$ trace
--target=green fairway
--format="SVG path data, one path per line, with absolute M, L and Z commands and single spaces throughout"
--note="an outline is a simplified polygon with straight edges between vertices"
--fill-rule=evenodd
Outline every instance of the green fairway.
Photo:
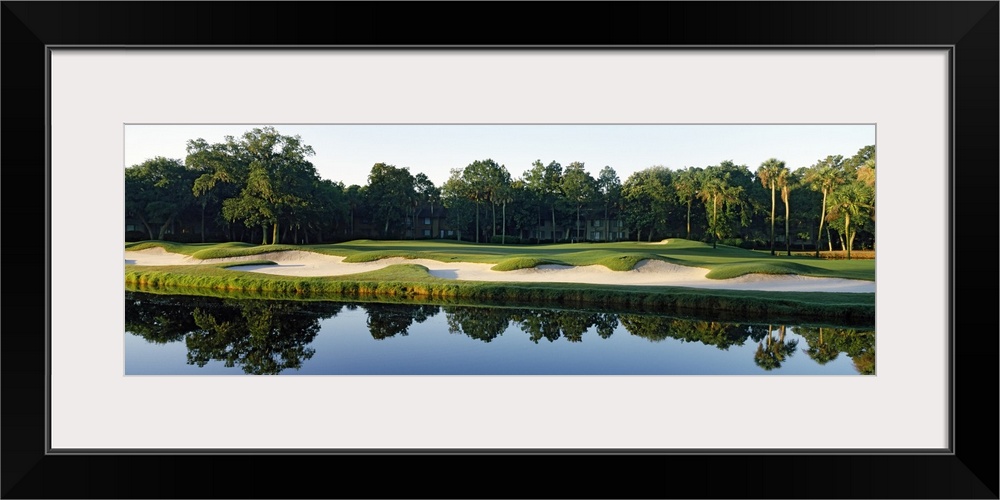
M 627 271 L 644 259 L 656 259 L 681 265 L 710 269 L 709 278 L 724 279 L 752 273 L 783 274 L 867 280 L 875 281 L 875 260 L 838 260 L 818 259 L 806 256 L 771 256 L 768 252 L 753 251 L 721 245 L 714 249 L 708 244 L 680 239 L 672 239 L 667 243 L 617 242 L 538 245 L 503 245 L 475 244 L 442 240 L 386 241 L 360 240 L 336 244 L 310 245 L 253 245 L 245 243 L 187 244 L 159 241 L 148 241 L 126 244 L 126 250 L 138 250 L 155 247 L 201 259 L 246 256 L 288 250 L 300 250 L 345 257 L 345 262 L 367 262 L 390 257 L 419 258 L 448 262 L 496 263 L 495 270 L 513 270 L 545 264 L 560 264 L 576 266 L 601 265 L 617 271 Z
M 203 265 L 148 266 L 126 265 L 126 289 L 209 294 L 232 294 L 265 298 L 318 299 L 340 297 L 400 300 L 447 300 L 486 304 L 549 304 L 553 306 L 704 315 L 729 315 L 746 319 L 792 318 L 869 324 L 874 321 L 875 293 L 792 292 L 704 289 L 683 287 L 534 282 L 464 281 L 433 277 L 425 266 L 414 264 L 397 264 L 373 271 L 347 275 L 315 277 L 280 276 L 228 269 L 233 266 L 275 264 L 263 259 L 233 263 L 208 262 Z M 278 251 L 301 250 L 345 257 L 345 261 L 366 262 L 388 257 L 420 258 L 448 262 L 494 263 L 493 270 L 504 271 L 527 268 L 543 264 L 602 265 L 617 271 L 627 271 L 645 258 L 710 269 L 709 277 L 723 279 L 750 273 L 788 274 L 874 280 L 875 260 L 840 261 L 815 259 L 808 257 L 772 257 L 767 253 L 722 246 L 714 250 L 710 245 L 683 240 L 672 240 L 668 243 L 591 243 L 523 246 L 479 245 L 446 241 L 362 241 L 322 245 L 181 244 L 155 241 L 126 244 L 126 251 L 156 247 L 201 259 L 260 255 Z

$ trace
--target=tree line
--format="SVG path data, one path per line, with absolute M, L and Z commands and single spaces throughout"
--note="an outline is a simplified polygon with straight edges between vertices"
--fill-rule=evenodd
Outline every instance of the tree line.
M 753 169 L 727 160 L 711 166 L 689 166 L 674 171 L 657 165 L 637 171 L 622 181 L 611 166 L 602 167 L 595 178 L 581 162 L 536 161 L 518 177 L 492 159 L 475 160 L 464 167 L 451 169 L 450 177 L 438 187 L 423 173 L 412 174 L 408 168 L 377 162 L 371 169 L 364 187 L 321 178 L 308 158 L 316 153 L 297 136 L 286 136 L 269 127 L 253 129 L 238 137 L 228 136 L 217 144 L 198 139 L 188 141 L 185 159 L 153 158 L 125 169 L 125 215 L 136 223 L 126 238 L 192 241 L 245 241 L 265 244 L 337 242 L 361 237 L 388 239 L 438 237 L 442 234 L 419 235 L 414 225 L 418 217 L 438 220 L 451 238 L 472 242 L 519 243 L 630 239 L 643 242 L 678 237 L 791 254 L 794 245 L 815 251 L 858 248 L 875 249 L 875 147 L 865 146 L 852 156 L 832 155 L 793 169 L 774 157 Z

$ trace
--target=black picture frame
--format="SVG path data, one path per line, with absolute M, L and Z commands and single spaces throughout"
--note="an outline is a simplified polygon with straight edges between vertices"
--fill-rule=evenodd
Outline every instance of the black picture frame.
M 983 222 L 996 220 L 998 202 L 998 25 L 1000 2 L 675 2 L 553 3 L 545 10 L 537 3 L 143 2 L 3 2 L 2 8 L 3 139 L 2 160 L 6 176 L 4 261 L 23 262 L 22 269 L 46 269 L 45 278 L 17 276 L 5 293 L 2 341 L 2 494 L 4 498 L 190 498 L 415 497 L 799 498 L 998 498 L 997 329 L 991 307 L 998 302 L 992 258 L 998 238 Z M 952 275 L 952 450 L 943 454 L 583 454 L 379 454 L 340 455 L 304 454 L 46 454 L 47 258 L 37 243 L 47 220 L 47 46 L 251 46 L 414 45 L 431 46 L 725 46 L 952 47 L 953 136 L 951 257 Z M 14 227 L 31 228 L 35 239 L 23 241 Z M 318 467 L 330 477 L 310 477 L 311 467 Z M 986 313 L 973 304 L 988 304 Z

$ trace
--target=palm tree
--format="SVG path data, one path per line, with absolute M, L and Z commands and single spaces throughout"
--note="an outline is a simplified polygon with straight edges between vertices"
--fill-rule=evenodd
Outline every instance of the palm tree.
M 504 245 L 505 243 L 507 223 L 506 214 L 506 204 L 513 202 L 515 189 L 508 175 L 506 177 L 505 182 L 497 186 L 495 192 L 496 201 L 502 204 L 501 226 L 502 230 L 501 239 L 501 244 Z
M 818 340 L 810 334 L 813 332 L 800 328 L 795 331 L 806 338 L 809 348 L 803 350 L 808 356 L 819 364 L 824 365 L 838 358 L 840 352 L 835 345 L 829 342 L 824 342 L 823 333 L 823 327 L 818 327 Z
M 856 233 L 851 231 L 851 219 L 858 220 L 870 210 L 871 206 L 868 201 L 870 199 L 867 187 L 859 182 L 852 182 L 841 186 L 832 193 L 830 198 L 831 210 L 831 218 L 843 217 L 846 256 L 849 261 L 851 257 L 851 250 Z
M 796 176 L 787 169 L 782 169 L 779 173 L 778 177 L 776 181 L 781 193 L 781 198 L 785 207 L 785 231 L 786 255 L 791 257 L 790 248 L 790 191 L 796 187 Z M 773 235 L 773 226 L 772 233 Z
M 809 168 L 805 176 L 804 181 L 815 191 L 821 191 L 823 196 L 819 226 L 816 242 L 815 257 L 820 257 L 820 244 L 822 240 L 823 223 L 826 219 L 827 198 L 831 191 L 838 185 L 843 182 L 841 171 L 842 156 L 838 155 L 831 155 Z M 828 243 L 832 252 L 832 243 L 828 239 Z
M 713 248 L 717 248 L 717 241 L 720 237 L 718 225 L 718 214 L 719 208 L 732 203 L 737 203 L 742 190 L 741 186 L 729 186 L 727 176 L 715 175 L 711 168 L 704 170 L 703 178 L 698 192 L 698 196 L 706 205 L 711 204 L 712 210 L 711 232 L 713 236 Z
M 759 342 L 754 355 L 755 364 L 768 371 L 775 369 L 780 367 L 780 362 L 774 355 L 774 351 L 772 347 L 774 340 L 772 336 L 772 325 L 768 325 L 768 330 L 766 338 L 766 346 L 764 342 Z
M 686 228 L 687 230 L 687 239 L 691 239 L 691 209 L 692 203 L 696 196 L 698 189 L 698 176 L 701 172 L 701 168 L 691 167 L 687 167 L 679 172 L 674 181 L 675 194 L 681 202 L 686 204 L 687 208 Z
M 779 336 L 776 340 L 772 334 L 773 330 L 769 324 L 766 343 L 759 343 L 754 355 L 755 364 L 768 371 L 775 369 L 780 368 L 783 362 L 797 350 L 798 340 L 794 339 L 785 341 L 786 329 L 786 325 L 779 326 Z
M 871 218 L 874 223 L 875 220 L 875 195 L 876 197 L 875 184 L 876 175 L 875 172 L 875 158 L 869 158 L 860 166 L 856 172 L 857 179 L 870 189 L 871 199 Z M 873 250 L 874 248 L 874 240 L 873 242 Z
M 771 225 L 770 252 L 773 257 L 775 255 L 774 242 L 775 195 L 776 189 L 778 183 L 778 178 L 788 173 L 784 163 L 774 158 L 770 158 L 762 163 L 755 173 L 762 185 L 766 188 L 770 188 L 771 194 Z

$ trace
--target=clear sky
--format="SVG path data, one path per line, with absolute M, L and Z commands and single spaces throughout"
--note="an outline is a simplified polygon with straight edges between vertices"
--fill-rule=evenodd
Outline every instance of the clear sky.
M 562 124 L 540 125 L 278 125 L 273 125 L 282 135 L 297 135 L 317 153 L 310 158 L 322 178 L 350 184 L 365 185 L 372 166 L 379 162 L 408 168 L 412 174 L 423 172 L 439 187 L 447 179 L 451 169 L 464 167 L 473 161 L 490 158 L 506 167 L 513 178 L 521 177 L 536 159 L 546 163 L 556 161 L 565 166 L 575 161 L 584 163 L 587 171 L 596 177 L 603 166 L 612 166 L 623 182 L 634 172 L 657 164 L 675 170 L 690 166 L 705 167 L 728 159 L 754 170 L 766 159 L 773 157 L 783 161 L 792 170 L 810 165 L 829 155 L 851 156 L 864 146 L 875 144 L 875 125 L 600 125 Z M 125 131 L 124 167 L 131 166 L 157 156 L 184 160 L 187 140 L 201 138 L 211 143 L 223 141 L 226 135 L 239 136 L 250 129 L 267 125 L 126 125 Z

